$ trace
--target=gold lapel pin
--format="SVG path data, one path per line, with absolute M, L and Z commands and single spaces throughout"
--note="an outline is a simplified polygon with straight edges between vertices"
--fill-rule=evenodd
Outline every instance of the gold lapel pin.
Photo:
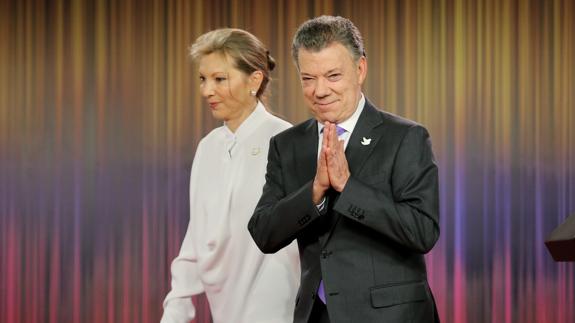
M 261 152 L 261 148 L 259 147 L 254 147 L 253 149 L 252 147 L 251 154 L 252 156 L 256 156 L 257 155 Z

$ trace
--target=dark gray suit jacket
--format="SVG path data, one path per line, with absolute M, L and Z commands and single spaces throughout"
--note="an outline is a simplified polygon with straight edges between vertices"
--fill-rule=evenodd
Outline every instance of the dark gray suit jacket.
M 312 200 L 312 184 L 316 171 L 318 142 L 317 121 L 312 119 L 280 133 L 270 140 L 266 180 L 262 196 L 248 226 L 250 233 L 258 246 L 264 253 L 274 253 L 297 239 L 301 262 L 301 283 L 296 301 L 294 321 L 298 323 L 308 322 L 320 279 L 324 280 L 329 317 L 333 323 L 406 322 L 438 322 L 436 307 L 428 284 L 424 254 L 431 250 L 439 236 L 438 171 L 435 162 L 428 133 L 425 128 L 413 122 L 378 110 L 367 101 L 349 141 L 346 152 L 351 175 L 342 193 L 327 191 L 328 207 L 326 213 L 320 215 Z

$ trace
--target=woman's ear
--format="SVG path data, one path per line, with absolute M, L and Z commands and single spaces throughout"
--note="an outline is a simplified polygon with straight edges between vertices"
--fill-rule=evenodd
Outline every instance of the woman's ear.
M 256 90 L 256 92 L 260 90 L 259 89 L 263 80 L 263 74 L 261 71 L 257 70 L 257 71 L 252 72 L 250 76 L 249 75 L 249 80 L 250 86 L 251 88 Z

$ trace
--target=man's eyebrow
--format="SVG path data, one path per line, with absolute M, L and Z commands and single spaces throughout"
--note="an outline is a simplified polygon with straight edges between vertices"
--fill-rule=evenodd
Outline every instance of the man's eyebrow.
M 340 68 L 334 68 L 322 74 L 324 75 L 328 75 L 334 73 L 341 73 L 341 72 Z M 303 76 L 313 76 L 314 74 L 303 72 L 299 73 Z

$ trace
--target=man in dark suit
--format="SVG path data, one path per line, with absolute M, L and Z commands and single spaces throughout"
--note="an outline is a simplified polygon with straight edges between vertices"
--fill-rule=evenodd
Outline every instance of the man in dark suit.
M 439 236 L 438 174 L 427 130 L 416 123 L 376 109 L 362 94 L 361 87 L 367 72 L 367 62 L 360 33 L 350 20 L 340 17 L 322 16 L 308 21 L 301 25 L 294 37 L 292 52 L 300 75 L 305 100 L 315 118 L 282 132 L 271 139 L 265 185 L 262 196 L 248 226 L 253 239 L 264 253 L 274 253 L 297 239 L 302 269 L 301 282 L 296 302 L 294 321 L 298 323 L 315 322 L 359 323 L 382 322 L 439 322 L 436 307 L 428 284 L 424 254 L 431 250 Z

